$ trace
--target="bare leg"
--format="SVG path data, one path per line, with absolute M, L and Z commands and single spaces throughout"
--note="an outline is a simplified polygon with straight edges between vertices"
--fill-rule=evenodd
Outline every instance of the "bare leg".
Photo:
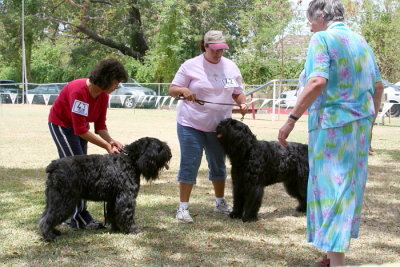
M 327 254 L 328 258 L 330 261 L 330 267 L 343 266 L 345 265 L 345 254 L 343 253 L 338 252 L 334 252 L 328 251 Z
M 370 136 L 370 145 L 368 153 L 369 155 L 373 155 L 375 151 L 374 150 L 372 147 L 372 133 L 373 125 L 375 124 L 372 124 Z
M 369 155 L 373 155 L 375 151 L 372 147 L 371 145 L 369 148 L 369 152 L 368 153 Z
M 193 184 L 189 184 L 181 183 L 179 184 L 180 194 L 180 202 L 189 202 L 190 197 L 193 186 Z
M 212 182 L 214 187 L 215 197 L 219 198 L 223 198 L 224 196 L 225 185 L 225 181 L 214 181 Z

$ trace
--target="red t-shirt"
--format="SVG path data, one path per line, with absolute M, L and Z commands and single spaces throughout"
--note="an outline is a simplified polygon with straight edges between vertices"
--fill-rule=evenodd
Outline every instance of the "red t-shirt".
M 49 122 L 64 127 L 73 128 L 74 134 L 78 135 L 86 133 L 89 129 L 89 123 L 94 122 L 95 131 L 96 133 L 100 130 L 107 130 L 106 123 L 105 124 L 109 97 L 108 93 L 100 93 L 96 99 L 91 96 L 88 87 L 86 83 L 87 79 L 85 78 L 70 81 L 61 91 L 59 95 L 53 104 L 49 116 Z

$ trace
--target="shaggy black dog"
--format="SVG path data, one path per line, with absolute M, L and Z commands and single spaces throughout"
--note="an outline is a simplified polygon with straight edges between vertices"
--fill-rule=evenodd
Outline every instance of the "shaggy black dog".
M 225 119 L 219 123 L 216 130 L 218 138 L 229 158 L 232 166 L 231 171 L 233 190 L 233 210 L 230 214 L 230 218 L 242 218 L 243 222 L 250 221 L 256 221 L 258 212 L 263 198 L 264 187 L 279 182 L 283 182 L 287 192 L 298 200 L 299 205 L 295 210 L 304 212 L 306 210 L 307 188 L 308 175 L 309 171 L 308 160 L 308 145 L 297 143 L 291 143 L 286 147 L 282 146 L 277 142 L 258 141 L 247 125 L 233 119 Z
M 147 181 L 158 178 L 159 172 L 164 166 L 168 170 L 168 163 L 172 156 L 171 151 L 167 144 L 155 138 L 144 137 L 124 147 L 120 154 L 92 155 L 83 155 L 63 158 L 54 161 L 45 169 L 48 174 L 46 193 L 46 206 L 39 223 L 41 233 L 46 241 L 52 241 L 61 232 L 54 228 L 68 218 L 73 212 L 79 200 L 107 201 L 106 216 L 106 221 L 111 224 L 111 229 L 125 233 L 140 233 L 139 228 L 135 225 L 134 220 L 136 201 L 140 186 L 140 178 L 142 174 Z

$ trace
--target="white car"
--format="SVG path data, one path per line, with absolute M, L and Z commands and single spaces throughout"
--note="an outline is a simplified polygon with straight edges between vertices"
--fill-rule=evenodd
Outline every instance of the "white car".
M 280 106 L 284 108 L 292 108 L 295 106 L 297 99 L 297 90 L 289 90 L 291 91 L 286 91 L 281 93 L 280 97 L 281 101 L 280 102 Z
M 400 81 L 395 84 L 391 84 L 385 81 L 383 81 L 384 85 L 389 86 L 384 89 L 384 98 L 383 98 L 385 102 L 394 103 L 396 103 L 391 107 L 390 111 L 391 115 L 392 116 L 396 117 L 400 115 Z

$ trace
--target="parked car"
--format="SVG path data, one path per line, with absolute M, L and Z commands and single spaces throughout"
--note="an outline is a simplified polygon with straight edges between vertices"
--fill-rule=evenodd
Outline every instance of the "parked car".
M 46 104 L 45 98 L 49 98 L 47 104 L 51 105 L 52 104 L 53 104 L 55 100 L 58 96 L 61 90 L 65 85 L 65 83 L 55 83 L 53 84 L 42 84 L 33 89 L 28 90 L 28 95 L 33 95 L 33 97 L 31 103 L 34 104 Z
M 121 83 L 117 89 L 113 91 L 110 95 L 110 106 L 121 106 L 127 108 L 133 108 L 137 107 L 142 108 L 154 108 L 156 100 L 155 96 L 157 95 L 155 91 L 151 89 L 142 86 L 138 83 L 130 80 L 130 83 Z M 154 96 L 150 101 L 149 103 L 149 99 Z M 144 103 L 141 102 L 145 99 Z
M 13 103 L 11 96 L 11 94 L 17 94 L 17 97 L 15 103 L 22 103 L 22 90 L 15 81 L 11 80 L 0 80 L 0 103 Z
M 282 92 L 280 96 L 281 99 L 280 106 L 284 108 L 292 108 L 295 106 L 297 99 L 297 90 L 289 90 L 291 91 Z
M 384 101 L 386 102 L 393 103 L 397 103 L 391 107 L 390 111 L 390 115 L 395 117 L 400 116 L 400 81 L 395 84 L 392 84 L 388 82 L 384 81 L 384 85 L 389 86 L 384 89 Z

